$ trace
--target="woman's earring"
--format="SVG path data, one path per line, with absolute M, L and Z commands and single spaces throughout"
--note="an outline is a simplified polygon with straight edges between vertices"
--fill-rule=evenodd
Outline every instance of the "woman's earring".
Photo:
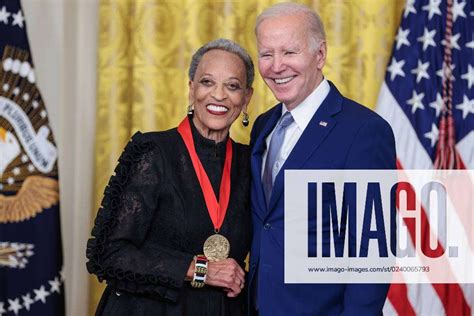
M 193 104 L 189 105 L 188 104 L 187 111 L 187 115 L 191 117 L 193 116 L 194 112 L 194 108 Z
M 243 113 L 242 123 L 245 128 L 246 127 L 249 125 L 249 117 L 248 113 L 244 112 Z

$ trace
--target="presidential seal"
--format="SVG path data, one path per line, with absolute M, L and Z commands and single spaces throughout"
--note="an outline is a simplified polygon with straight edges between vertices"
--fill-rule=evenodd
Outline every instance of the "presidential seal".
M 10 46 L 6 46 L 1 60 L 0 75 L 0 224 L 20 222 L 32 219 L 38 214 L 58 203 L 59 199 L 59 192 L 57 176 L 57 150 L 49 124 L 48 116 L 42 99 L 36 84 L 36 80 L 33 67 L 29 60 L 29 55 L 27 51 Z

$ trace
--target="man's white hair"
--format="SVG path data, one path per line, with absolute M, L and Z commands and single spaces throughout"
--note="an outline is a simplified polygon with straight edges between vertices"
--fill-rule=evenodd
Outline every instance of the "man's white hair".
M 313 10 L 307 6 L 303 4 L 296 3 L 290 2 L 285 2 L 273 5 L 264 10 L 256 19 L 255 34 L 257 35 L 259 25 L 266 19 L 276 17 L 293 15 L 298 14 L 302 14 L 306 17 L 305 21 L 308 27 L 308 31 L 309 38 L 311 42 L 310 45 L 313 49 L 317 49 L 322 41 L 326 41 L 326 36 L 323 23 L 319 15 Z

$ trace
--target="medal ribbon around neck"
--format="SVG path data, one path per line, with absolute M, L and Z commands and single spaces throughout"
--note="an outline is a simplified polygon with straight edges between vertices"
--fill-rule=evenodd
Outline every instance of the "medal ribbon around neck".
M 232 146 L 230 136 L 228 139 L 226 145 L 226 156 L 222 175 L 218 202 L 210 181 L 208 176 L 196 152 L 191 130 L 190 123 L 187 117 L 178 125 L 178 131 L 182 138 L 186 146 L 203 193 L 206 205 L 216 232 L 218 232 L 224 220 L 228 205 L 230 196 L 230 190 L 231 186 L 230 179 L 232 156 Z

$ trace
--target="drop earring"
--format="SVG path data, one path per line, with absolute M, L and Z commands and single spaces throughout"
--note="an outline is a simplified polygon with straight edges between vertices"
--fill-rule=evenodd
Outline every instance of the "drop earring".
M 242 125 L 245 127 L 247 127 L 249 124 L 249 117 L 248 113 L 244 112 L 243 111 Z
M 189 105 L 188 104 L 187 111 L 187 115 L 190 117 L 192 117 L 194 113 L 194 108 L 193 104 Z

